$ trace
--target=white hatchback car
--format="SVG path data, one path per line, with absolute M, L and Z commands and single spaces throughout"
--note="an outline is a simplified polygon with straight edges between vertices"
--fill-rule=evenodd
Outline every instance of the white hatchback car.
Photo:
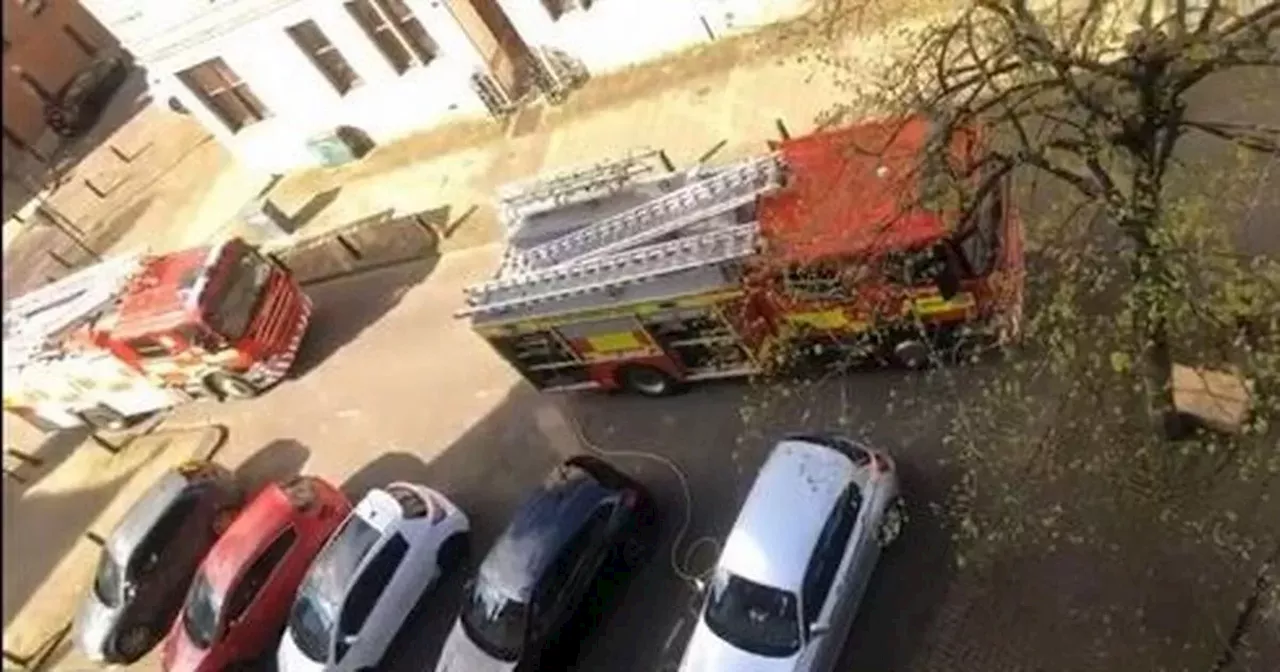
M 881 549 L 897 538 L 906 519 L 894 463 L 888 455 L 847 439 L 833 436 L 794 436 L 779 442 L 763 465 L 741 509 L 706 588 L 706 600 L 679 667 L 682 672 L 802 671 L 829 672 L 834 668 Z
M 418 601 L 442 574 L 456 570 L 466 557 L 469 541 L 469 520 L 460 508 L 436 491 L 421 485 L 399 482 L 369 492 L 352 511 L 311 564 L 295 598 L 277 655 L 279 672 L 361 671 L 378 669 L 385 652 Z

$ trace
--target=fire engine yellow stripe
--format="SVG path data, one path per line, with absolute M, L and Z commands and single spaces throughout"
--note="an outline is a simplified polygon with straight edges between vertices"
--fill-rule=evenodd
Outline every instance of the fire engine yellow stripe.
M 965 293 L 956 295 L 950 301 L 936 295 L 918 299 L 911 304 L 913 310 L 918 314 L 929 315 L 960 310 L 966 310 L 975 306 L 975 300 L 972 294 Z
M 852 323 L 845 312 L 838 310 L 799 312 L 787 313 L 784 317 L 792 325 L 802 325 L 822 329 L 843 329 L 849 327 Z
M 590 336 L 586 339 L 595 352 L 606 353 L 634 350 L 643 348 L 647 345 L 636 337 L 633 332 L 627 331 Z

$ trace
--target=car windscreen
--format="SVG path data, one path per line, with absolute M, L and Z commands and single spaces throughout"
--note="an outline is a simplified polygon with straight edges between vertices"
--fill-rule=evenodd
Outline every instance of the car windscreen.
M 224 598 L 212 586 L 204 572 L 200 572 L 195 578 L 189 591 L 181 614 L 182 625 L 192 643 L 201 648 L 208 648 L 216 635 L 219 616 Z
M 720 638 L 738 648 L 761 656 L 772 657 L 787 657 L 796 653 L 801 645 L 797 605 L 798 601 L 794 593 L 756 583 L 724 571 L 718 571 L 710 583 L 710 595 L 704 616 L 707 626 Z
M 227 276 L 212 298 L 208 315 L 210 326 L 227 340 L 234 340 L 243 336 L 251 323 L 261 295 L 270 275 L 271 265 L 255 253 L 246 251 L 233 261 Z
M 121 567 L 105 548 L 101 553 L 94 580 L 93 587 L 94 594 L 104 605 L 114 608 L 119 606 L 122 600 L 122 593 L 123 585 Z
M 507 595 L 480 576 L 468 586 L 460 618 L 465 632 L 472 641 L 489 655 L 504 662 L 510 662 L 518 659 L 522 650 L 528 613 L 528 605 Z
M 354 513 L 345 522 L 308 571 L 291 610 L 289 620 L 289 631 L 300 651 L 314 661 L 323 662 L 328 659 L 336 618 L 346 590 L 351 583 L 360 564 L 381 537 L 381 533 Z

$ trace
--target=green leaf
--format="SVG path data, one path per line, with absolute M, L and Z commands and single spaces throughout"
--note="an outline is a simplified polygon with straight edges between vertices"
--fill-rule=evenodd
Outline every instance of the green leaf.
M 1113 370 L 1117 373 L 1125 373 L 1130 370 L 1132 363 L 1132 359 L 1128 353 L 1117 351 L 1113 351 L 1110 355 L 1110 363 Z

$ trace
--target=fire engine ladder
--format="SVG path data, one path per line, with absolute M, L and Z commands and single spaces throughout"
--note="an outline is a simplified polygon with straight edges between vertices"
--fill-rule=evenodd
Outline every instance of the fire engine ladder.
M 571 168 L 542 178 L 508 184 L 500 190 L 499 199 L 502 210 L 514 219 L 529 216 L 568 205 L 580 203 L 610 195 L 634 182 L 637 178 L 656 170 L 662 157 L 661 151 L 646 148 L 629 152 L 623 157 Z
M 466 289 L 469 307 L 458 312 L 457 316 L 499 312 L 506 309 L 615 288 L 648 280 L 661 276 L 745 257 L 754 252 L 759 227 L 753 222 L 728 227 L 569 265 L 527 272 L 517 276 L 490 281 Z
M 18 361 L 25 361 L 39 354 L 51 340 L 97 315 L 102 309 L 115 301 L 141 265 L 141 256 L 136 255 L 110 259 L 72 274 L 60 280 L 17 298 L 4 307 L 4 357 Z
M 637 207 L 525 251 L 518 261 L 524 270 L 552 267 L 569 262 L 583 261 L 626 249 L 669 234 L 695 223 L 751 202 L 758 196 L 781 187 L 783 171 L 778 157 L 771 155 L 750 159 L 712 170 L 709 175 L 697 177 L 689 184 Z

